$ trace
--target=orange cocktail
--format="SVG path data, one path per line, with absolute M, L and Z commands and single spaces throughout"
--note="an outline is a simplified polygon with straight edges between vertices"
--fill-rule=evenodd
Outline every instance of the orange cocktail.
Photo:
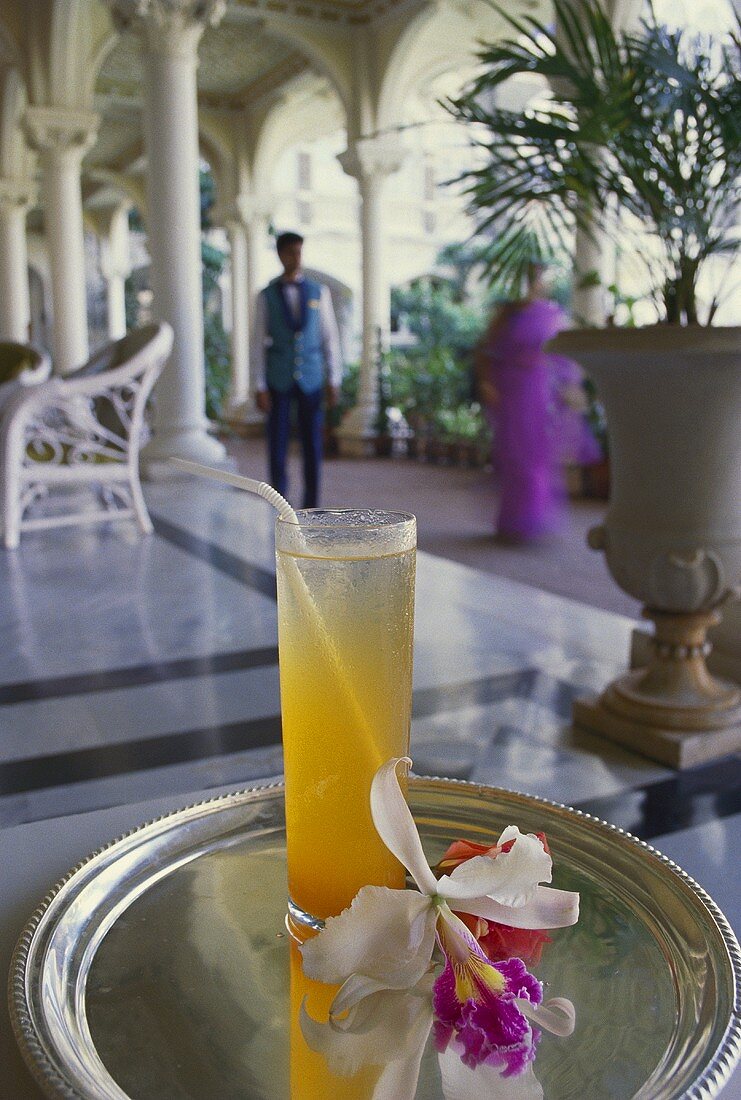
M 404 870 L 376 835 L 369 808 L 370 784 L 377 768 L 391 757 L 408 753 L 411 706 L 416 524 L 413 516 L 402 513 L 356 511 L 299 511 L 299 525 L 281 517 L 276 524 L 280 674 L 285 771 L 288 880 L 292 917 L 300 923 L 307 917 L 323 919 L 346 908 L 363 884 L 403 887 Z

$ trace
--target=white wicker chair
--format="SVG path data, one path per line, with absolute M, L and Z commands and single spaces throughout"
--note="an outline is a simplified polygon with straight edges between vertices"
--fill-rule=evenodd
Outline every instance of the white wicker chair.
M 142 533 L 153 530 L 141 490 L 139 471 L 139 451 L 142 439 L 146 401 L 172 349 L 173 335 L 170 327 L 162 323 L 137 330 L 96 352 L 82 368 L 65 376 L 55 376 L 34 386 L 17 390 L 0 408 L 0 458 L 2 462 L 1 507 L 5 548 L 17 548 L 22 531 L 77 524 L 135 518 Z M 56 504 L 66 505 L 65 510 L 25 517 L 26 512 L 53 489 L 84 487 L 97 488 L 98 508 L 70 493 L 56 495 Z
M 46 353 L 32 346 L 19 343 L 2 341 L 0 345 L 0 411 L 16 393 L 47 379 L 50 373 L 51 366 L 49 358 Z

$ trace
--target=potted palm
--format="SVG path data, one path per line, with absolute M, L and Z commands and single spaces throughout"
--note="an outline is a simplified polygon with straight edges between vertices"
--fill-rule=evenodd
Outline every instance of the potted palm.
M 455 116 L 478 127 L 485 154 L 479 167 L 464 177 L 472 210 L 477 213 L 491 270 L 514 286 L 526 261 L 568 249 L 576 231 L 594 239 L 618 234 L 635 259 L 643 262 L 648 294 L 655 304 L 658 323 L 644 327 L 571 330 L 558 338 L 556 349 L 579 360 L 592 377 L 606 411 L 611 460 L 611 496 L 605 523 L 591 533 L 590 544 L 604 551 L 613 576 L 623 589 L 643 601 L 656 625 L 653 658 L 647 669 L 631 673 L 610 685 L 599 699 L 576 703 L 576 721 L 667 763 L 683 766 L 741 748 L 741 692 L 710 677 L 705 664 L 707 627 L 718 619 L 720 606 L 736 591 L 741 567 L 741 436 L 737 423 L 741 399 L 741 328 L 712 328 L 740 239 L 736 229 L 741 161 L 741 87 L 736 47 L 667 31 L 652 18 L 633 30 L 616 30 L 603 8 L 591 0 L 554 0 L 557 31 L 531 18 L 514 19 L 501 12 L 513 33 L 481 53 L 482 73 L 464 95 L 448 104 Z M 538 75 L 550 90 L 531 110 L 511 112 L 496 104 L 502 83 L 519 74 Z

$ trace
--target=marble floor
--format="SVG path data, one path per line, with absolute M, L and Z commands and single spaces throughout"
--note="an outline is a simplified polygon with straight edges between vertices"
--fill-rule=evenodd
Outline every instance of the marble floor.
M 33 533 L 25 537 L 18 552 L 0 553 L 0 625 L 4 642 L 0 654 L 0 848 L 4 885 L 0 902 L 0 953 L 7 962 L 15 938 L 45 892 L 88 852 L 146 819 L 216 793 L 270 780 L 281 773 L 272 513 L 266 504 L 233 490 L 187 479 L 146 489 L 156 533 L 144 539 L 127 525 Z M 412 752 L 415 771 L 507 787 L 567 803 L 627 829 L 674 859 L 710 893 L 737 930 L 741 927 L 741 893 L 735 869 L 741 838 L 741 759 L 734 757 L 680 774 L 570 727 L 570 706 L 575 693 L 604 685 L 626 663 L 633 620 L 422 552 L 418 559 Z M 15 1100 L 39 1097 L 14 1050 L 3 1009 L 0 1097 Z M 724 1097 L 741 1097 L 738 1073 L 724 1089 Z

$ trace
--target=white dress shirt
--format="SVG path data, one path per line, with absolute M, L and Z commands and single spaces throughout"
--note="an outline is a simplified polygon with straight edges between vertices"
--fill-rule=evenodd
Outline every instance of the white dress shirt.
M 329 289 L 325 285 L 321 285 L 319 315 L 322 350 L 326 366 L 329 384 L 334 387 L 339 387 L 342 381 L 343 369 L 339 333 Z M 257 297 L 252 345 L 252 364 L 255 380 L 255 388 L 257 392 L 264 392 L 268 389 L 266 379 L 266 351 L 271 345 L 272 341 L 268 329 L 268 309 L 265 293 L 261 292 Z M 295 319 L 300 316 L 301 298 L 298 282 L 302 281 L 304 276 L 299 274 L 294 282 L 286 282 L 285 288 L 288 305 Z

